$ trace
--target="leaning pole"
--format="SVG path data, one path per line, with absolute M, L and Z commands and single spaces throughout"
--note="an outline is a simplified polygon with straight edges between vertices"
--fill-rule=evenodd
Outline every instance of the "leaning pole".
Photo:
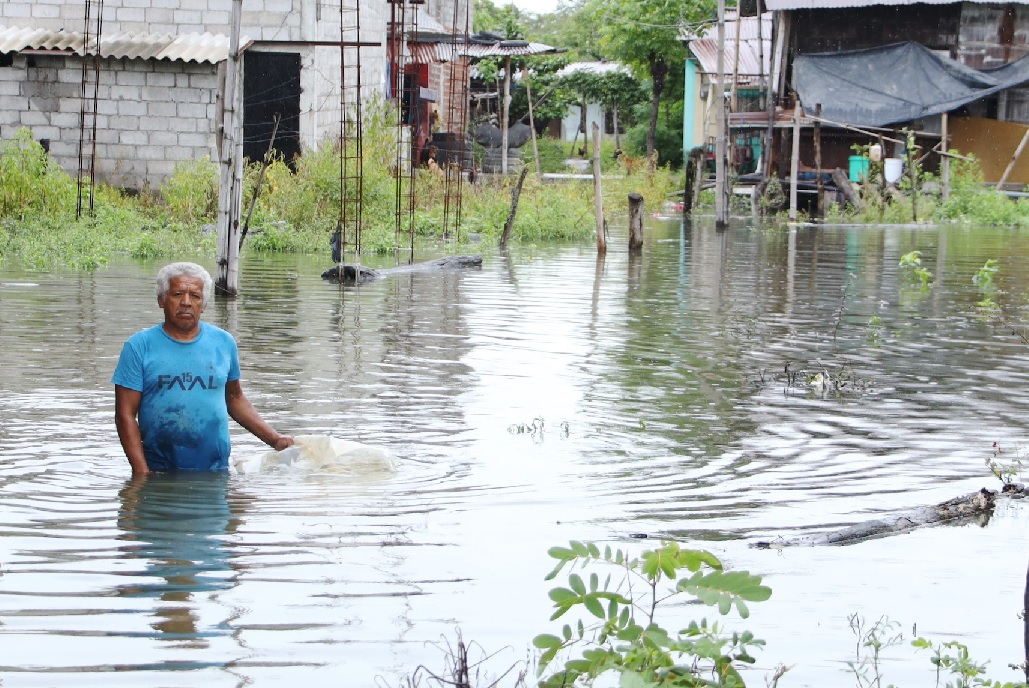
M 219 207 L 217 229 L 217 275 L 215 284 L 216 294 L 234 297 L 239 293 L 239 259 L 242 206 L 243 147 L 242 134 L 242 60 L 239 52 L 242 0 L 233 0 L 231 18 L 229 50 L 222 81 L 222 93 L 221 134 L 219 150 Z

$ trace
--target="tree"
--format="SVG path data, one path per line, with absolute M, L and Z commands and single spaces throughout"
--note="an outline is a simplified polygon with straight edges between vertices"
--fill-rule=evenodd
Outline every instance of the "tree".
M 519 11 L 511 5 L 503 8 L 497 6 L 490 0 L 474 0 L 473 32 L 490 31 L 504 32 L 508 19 L 513 14 L 520 15 Z
M 635 105 L 646 98 L 638 81 L 628 71 L 624 69 L 613 69 L 604 73 L 598 73 L 590 69 L 578 69 L 562 78 L 562 85 L 578 94 L 578 100 L 581 104 L 584 122 L 587 103 L 599 103 L 614 114 L 616 146 L 620 146 L 618 130 L 618 122 L 619 112 L 626 113 Z
M 649 76 L 651 83 L 651 103 L 646 148 L 652 165 L 655 146 L 655 137 L 663 92 L 668 74 L 684 63 L 686 54 L 680 34 L 684 26 L 711 18 L 715 12 L 712 0 L 593 0 L 588 7 L 600 17 L 599 29 L 602 45 L 618 60 L 631 66 L 638 73 Z
M 572 0 L 566 4 L 561 2 L 555 12 L 540 15 L 530 26 L 526 33 L 533 40 L 565 49 L 571 61 L 587 61 L 610 60 L 600 43 L 599 34 L 598 17 L 589 4 L 589 0 Z

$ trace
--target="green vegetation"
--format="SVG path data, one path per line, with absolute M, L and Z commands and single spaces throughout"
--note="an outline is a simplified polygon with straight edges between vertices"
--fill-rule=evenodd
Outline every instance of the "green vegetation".
M 552 580 L 567 569 L 566 583 L 548 591 L 554 608 L 551 622 L 578 611 L 578 617 L 562 625 L 558 633 L 542 633 L 532 640 L 537 652 L 535 683 L 529 679 L 527 668 L 510 667 L 499 679 L 479 671 L 487 653 L 477 661 L 469 657 L 469 647 L 458 632 L 456 642 L 436 644 L 444 653 L 445 671 L 433 672 L 421 665 L 402 686 L 419 687 L 422 678 L 439 686 L 499 686 L 553 688 L 601 685 L 628 688 L 744 688 L 746 684 L 740 669 L 757 662 L 752 652 L 766 645 L 746 630 L 731 630 L 715 621 L 670 619 L 681 631 L 671 632 L 657 620 L 659 609 L 663 616 L 686 613 L 689 609 L 708 608 L 724 617 L 736 612 L 742 620 L 749 617 L 749 603 L 767 601 L 773 592 L 760 578 L 745 571 L 729 571 L 708 551 L 683 549 L 673 540 L 635 556 L 627 551 L 572 540 L 567 547 L 552 547 L 548 553 L 557 563 L 545 579 Z M 885 616 L 870 625 L 857 612 L 846 619 L 855 638 L 854 658 L 846 662 L 857 688 L 894 688 L 885 682 L 886 653 L 906 643 L 899 624 Z M 914 627 L 909 645 L 916 651 L 929 650 L 937 688 L 1026 688 L 1026 683 L 992 681 L 986 677 L 987 665 L 972 659 L 966 645 L 955 641 L 937 643 L 917 635 Z M 780 664 L 764 681 L 766 688 L 775 688 L 791 668 Z M 575 571 L 599 568 L 608 570 L 603 576 L 593 569 L 587 577 Z M 542 419 L 534 419 L 532 427 L 542 432 Z M 1010 665 L 1024 671 L 1024 665 Z
M 559 562 L 547 577 L 548 581 L 568 567 L 567 586 L 553 588 L 549 595 L 556 609 L 550 620 L 558 619 L 573 609 L 583 609 L 591 620 L 565 624 L 559 635 L 539 634 L 532 643 L 543 652 L 539 660 L 539 674 L 546 674 L 559 655 L 575 647 L 582 647 L 581 657 L 570 659 L 543 679 L 539 686 L 554 688 L 589 683 L 605 674 L 617 674 L 620 686 L 744 686 L 737 666 L 755 662 L 750 651 L 765 644 L 746 631 L 729 633 L 716 622 L 691 621 L 685 629 L 673 634 L 657 623 L 657 608 L 682 595 L 717 610 L 722 617 L 735 609 L 743 619 L 749 616 L 748 602 L 766 601 L 772 593 L 757 577 L 745 572 L 726 572 L 718 558 L 705 551 L 680 549 L 676 542 L 664 542 L 660 548 L 643 553 L 638 559 L 621 550 L 601 549 L 591 543 L 570 542 L 569 547 L 553 547 L 548 554 Z M 574 571 L 577 564 L 582 569 L 598 565 L 614 569 L 615 573 L 602 579 L 593 571 L 587 581 Z
M 903 255 L 898 266 L 909 271 L 914 277 L 918 279 L 923 288 L 929 288 L 933 277 L 932 272 L 921 266 L 921 251 L 915 250 Z
M 0 144 L 0 259 L 16 260 L 25 269 L 44 269 L 59 266 L 95 270 L 117 255 L 148 259 L 170 256 L 214 256 L 218 190 L 216 164 L 208 159 L 182 162 L 162 187 L 133 196 L 102 185 L 96 189 L 93 214 L 76 220 L 76 182 L 50 161 L 29 131 L 21 131 L 15 139 Z M 243 251 L 326 253 L 340 213 L 340 149 L 327 144 L 320 149 L 307 151 L 295 161 L 295 171 L 280 158 L 270 161 L 254 205 Z M 509 212 L 515 177 L 484 177 L 473 185 L 461 183 L 461 228 L 458 236 L 448 236 L 443 215 L 447 196 L 446 180 L 425 171 L 418 171 L 415 183 L 416 209 L 412 220 L 415 242 L 434 251 L 459 251 L 472 236 L 486 246 L 497 244 Z M 391 108 L 380 102 L 366 107 L 362 188 L 363 210 L 362 251 L 387 254 L 410 243 L 407 236 L 398 236 L 396 217 L 397 179 L 394 175 L 396 137 Z M 530 175 L 525 182 L 511 239 L 513 243 L 590 240 L 595 234 L 592 184 L 580 182 L 540 184 Z M 679 182 L 665 166 L 652 174 L 637 174 L 604 182 L 606 216 L 624 213 L 628 193 L 641 192 L 650 207 L 658 207 Z M 249 164 L 244 175 L 244 218 L 250 210 L 261 164 Z M 548 167 L 556 165 L 562 144 L 542 139 Z M 620 173 L 611 142 L 604 143 L 604 167 Z M 450 211 L 454 210 L 454 187 L 451 183 Z
M 973 278 L 973 283 L 981 289 L 986 290 L 992 288 L 993 284 L 993 277 L 999 270 L 999 265 L 997 259 L 988 259 L 982 267 L 978 269 Z
M 831 222 L 886 223 L 900 224 L 914 222 L 969 224 L 1021 227 L 1029 226 L 1029 200 L 1022 198 L 1012 199 L 986 185 L 978 161 L 971 159 L 956 159 L 951 161 L 950 176 L 950 190 L 947 198 L 943 198 L 941 181 L 937 175 L 924 170 L 916 163 L 915 180 L 916 193 L 912 193 L 912 177 L 906 173 L 895 185 L 887 186 L 882 183 L 882 162 L 869 162 L 869 181 L 858 187 L 863 206 L 857 210 L 848 205 L 845 209 L 835 205 L 827 209 L 826 216 Z
M 986 664 L 974 661 L 969 655 L 967 646 L 954 640 L 938 644 L 922 637 L 915 637 L 910 644 L 917 650 L 929 650 L 932 654 L 930 661 L 936 669 L 936 685 L 948 688 L 1015 688 L 1024 687 L 1026 683 L 992 681 L 986 677 Z M 898 631 L 899 624 L 884 616 L 870 626 L 857 614 L 852 614 L 848 620 L 857 640 L 857 659 L 847 663 L 860 688 L 879 688 L 883 687 L 882 658 L 883 651 L 904 643 L 904 634 Z M 943 683 L 948 673 L 954 680 Z

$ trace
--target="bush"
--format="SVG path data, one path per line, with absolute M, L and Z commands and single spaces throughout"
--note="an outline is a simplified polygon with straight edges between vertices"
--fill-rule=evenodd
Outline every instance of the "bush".
M 195 224 L 212 221 L 216 217 L 219 192 L 219 174 L 217 165 L 206 156 L 200 159 L 184 161 L 176 164 L 172 175 L 161 188 L 160 194 L 164 201 L 173 220 L 187 224 Z
M 56 217 L 60 212 L 74 209 L 76 199 L 75 182 L 58 167 L 50 163 L 48 154 L 33 137 L 31 130 L 23 128 L 17 131 L 13 140 L 0 143 L 0 218 L 11 218 L 20 219 L 30 215 Z
M 660 119 L 655 134 L 655 149 L 658 153 L 658 160 L 660 165 L 669 165 L 673 168 L 677 169 L 681 167 L 683 162 L 683 140 L 681 127 L 677 128 L 668 128 Z M 633 127 L 624 135 L 627 145 L 623 146 L 630 154 L 638 156 L 646 154 L 646 141 L 648 129 L 648 124 L 644 123 Z

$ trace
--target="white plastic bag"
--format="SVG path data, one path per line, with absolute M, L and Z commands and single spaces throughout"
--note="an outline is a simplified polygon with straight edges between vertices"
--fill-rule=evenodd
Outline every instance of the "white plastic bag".
M 282 451 L 270 451 L 261 456 L 258 462 L 237 461 L 234 465 L 238 473 L 253 473 L 274 470 L 290 470 L 302 472 L 336 473 L 364 477 L 383 477 L 396 471 L 395 461 L 389 452 L 381 448 L 325 435 L 299 435 L 294 437 L 294 445 Z

